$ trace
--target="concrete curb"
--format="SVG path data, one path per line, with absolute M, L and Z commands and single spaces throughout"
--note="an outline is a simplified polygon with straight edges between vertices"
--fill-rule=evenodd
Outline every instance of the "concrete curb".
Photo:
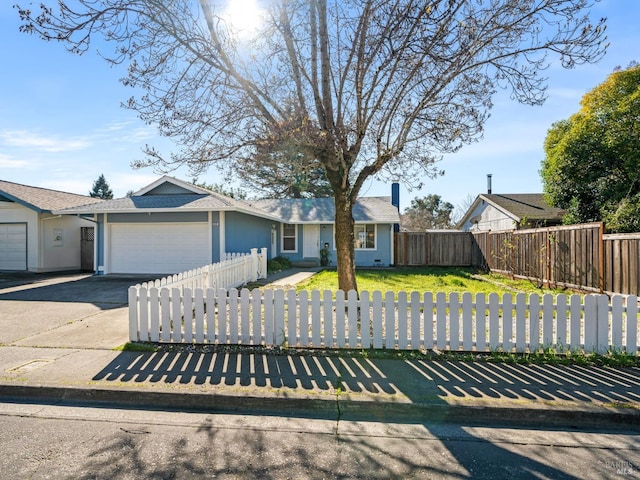
M 132 408 L 158 410 L 203 411 L 214 413 L 237 413 L 259 415 L 293 415 L 320 419 L 343 420 L 363 420 L 408 423 L 442 423 L 449 422 L 467 425 L 496 425 L 532 427 L 601 428 L 640 430 L 640 411 L 634 409 L 599 407 L 575 409 L 555 408 L 508 407 L 497 405 L 461 405 L 440 403 L 377 402 L 366 400 L 355 401 L 340 397 L 310 398 L 240 396 L 215 393 L 198 393 L 143 391 L 127 389 L 33 385 L 0 384 L 0 397 L 3 401 L 81 404 L 87 406 L 111 408 Z

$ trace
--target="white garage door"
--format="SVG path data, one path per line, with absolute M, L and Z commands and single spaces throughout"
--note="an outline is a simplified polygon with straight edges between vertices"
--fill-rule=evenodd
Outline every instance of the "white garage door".
M 27 270 L 27 241 L 26 224 L 0 224 L 0 270 Z
M 172 224 L 111 224 L 110 229 L 110 252 L 109 273 L 171 274 L 178 273 L 203 266 L 210 263 L 208 225 L 201 223 L 174 223 Z

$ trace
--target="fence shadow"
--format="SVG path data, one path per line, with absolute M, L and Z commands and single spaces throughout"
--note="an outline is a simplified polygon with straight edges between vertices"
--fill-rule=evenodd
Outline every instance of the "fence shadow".
M 365 395 L 375 402 L 375 397 L 391 395 L 399 402 L 420 403 L 443 406 L 467 398 L 492 400 L 501 399 L 518 401 L 611 403 L 640 402 L 640 368 L 621 369 L 470 363 L 437 361 L 326 357 L 317 355 L 301 356 L 247 353 L 209 352 L 147 352 L 123 352 L 93 377 L 95 382 L 146 383 L 177 387 L 183 385 L 210 387 L 214 392 L 217 387 L 255 387 L 260 395 L 270 390 L 285 392 L 308 392 L 336 394 L 339 390 L 349 395 Z M 553 464 L 553 460 L 520 453 L 498 442 L 478 436 L 459 424 L 437 426 L 447 418 L 439 420 L 416 418 L 410 420 L 375 416 L 359 420 L 389 423 L 411 423 L 422 427 L 431 435 L 435 435 L 441 447 L 452 462 L 439 468 L 408 455 L 407 446 L 401 447 L 402 441 L 412 443 L 411 450 L 419 450 L 427 459 L 434 444 L 417 441 L 417 437 L 397 440 L 398 444 L 392 452 L 389 447 L 381 448 L 365 435 L 345 435 L 336 427 L 336 441 L 340 442 L 341 448 L 363 457 L 375 460 L 367 478 L 384 478 L 392 472 L 382 459 L 386 458 L 406 475 L 443 475 L 454 466 L 468 472 L 493 471 L 496 465 L 508 470 L 510 478 L 539 476 L 547 478 L 579 478 L 567 472 L 566 465 Z M 217 451 L 225 446 L 217 438 L 221 433 L 214 424 L 207 424 L 199 431 L 208 437 L 204 443 L 209 451 Z M 232 466 L 230 471 L 248 473 L 254 467 L 270 471 L 275 465 L 239 464 Z M 304 461 L 305 451 L 283 448 L 281 454 L 295 462 Z M 252 429 L 252 435 L 244 439 L 249 449 L 255 447 L 256 431 Z M 347 409 L 337 420 L 337 425 L 350 419 Z M 471 418 L 463 425 L 474 425 L 473 409 L 469 409 Z M 117 442 L 136 441 L 124 434 Z M 617 453 L 612 452 L 611 462 L 622 461 Z M 108 463 L 91 465 L 93 469 L 107 468 Z M 140 464 L 142 473 L 155 466 Z M 238 397 L 237 404 L 242 409 L 243 397 Z M 504 478 L 495 470 L 495 478 Z M 185 459 L 196 460 L 187 453 Z M 599 461 L 593 468 L 602 468 Z M 312 413 L 303 418 L 315 418 Z M 317 418 L 327 418 L 319 413 Z
M 123 352 L 93 377 L 92 381 L 169 386 L 189 385 L 207 387 L 247 387 L 305 393 L 334 393 L 374 396 L 378 394 L 392 395 L 411 403 L 428 404 L 442 404 L 455 403 L 465 399 L 548 402 L 574 404 L 638 405 L 640 401 L 640 369 L 547 365 L 518 365 L 491 363 L 337 357 L 314 355 L 280 355 L 267 353 L 181 352 Z

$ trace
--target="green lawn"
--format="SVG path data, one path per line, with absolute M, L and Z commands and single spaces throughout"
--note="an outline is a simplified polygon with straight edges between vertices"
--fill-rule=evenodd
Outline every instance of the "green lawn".
M 494 292 L 499 294 L 510 293 L 514 294 L 521 292 L 529 294 L 534 293 L 562 293 L 562 290 L 554 290 L 538 287 L 535 282 L 524 280 L 512 280 L 506 277 L 494 274 L 478 273 L 469 268 L 450 268 L 425 267 L 421 268 L 400 268 L 357 270 L 357 279 L 359 291 L 397 291 L 442 292 L 448 294 L 456 292 L 484 293 L 488 294 Z M 329 269 L 320 272 L 308 280 L 297 285 L 297 290 L 338 290 L 337 271 Z

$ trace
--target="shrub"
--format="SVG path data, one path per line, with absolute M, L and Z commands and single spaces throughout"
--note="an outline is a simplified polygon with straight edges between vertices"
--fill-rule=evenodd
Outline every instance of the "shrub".
M 287 257 L 278 256 L 268 261 L 267 266 L 268 273 L 273 273 L 291 268 L 291 262 Z

